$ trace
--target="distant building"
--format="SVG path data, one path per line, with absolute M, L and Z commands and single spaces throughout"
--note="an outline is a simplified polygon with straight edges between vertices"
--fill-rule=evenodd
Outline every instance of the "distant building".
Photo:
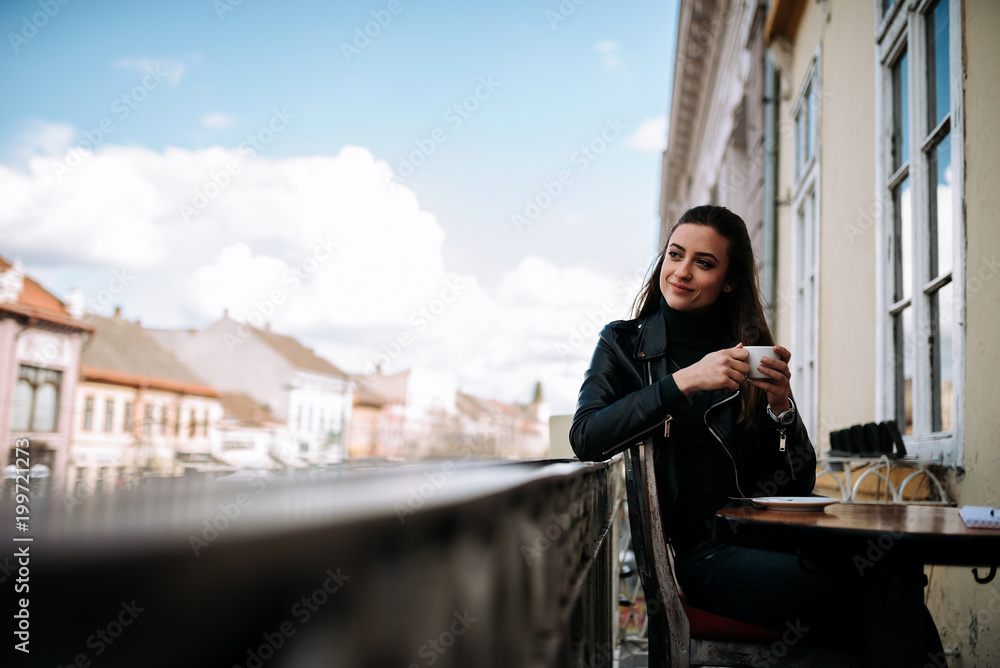
M 0 257 L 0 440 L 4 445 L 4 465 L 17 465 L 16 439 L 27 439 L 30 466 L 44 465 L 50 469 L 53 484 L 62 485 L 68 459 L 73 403 L 80 361 L 80 348 L 94 327 L 82 320 L 83 310 L 82 293 L 73 293 L 65 304 L 27 276 L 19 259 L 12 264 Z
M 123 319 L 117 311 L 114 318 L 88 314 L 87 318 L 97 330 L 83 349 L 80 379 L 77 389 L 70 463 L 74 489 L 110 486 L 133 475 L 171 476 L 190 471 L 227 469 L 212 453 L 218 449 L 218 434 L 215 428 L 223 414 L 216 390 L 205 383 L 168 351 L 161 346 L 139 324 Z
M 155 339 L 221 392 L 245 394 L 270 411 L 274 420 L 286 428 L 275 454 L 284 461 L 293 462 L 300 459 L 311 464 L 333 463 L 344 459 L 352 404 L 352 384 L 348 375 L 292 337 L 238 323 L 225 315 L 203 330 L 149 330 Z
M 245 393 L 223 392 L 220 397 L 224 413 L 219 425 L 220 448 L 216 453 L 217 457 L 238 469 L 273 469 L 305 464 L 293 456 L 280 457 L 279 453 L 288 450 L 278 447 L 289 439 L 286 426 L 276 420 L 268 407 L 261 404 Z
M 465 456 L 498 457 L 544 457 L 548 448 L 548 410 L 542 398 L 540 386 L 536 386 L 535 397 L 530 404 L 523 406 L 478 397 L 458 391 L 456 378 L 450 374 L 418 367 L 388 376 L 376 374 L 358 377 L 351 437 L 351 456 L 408 459 Z

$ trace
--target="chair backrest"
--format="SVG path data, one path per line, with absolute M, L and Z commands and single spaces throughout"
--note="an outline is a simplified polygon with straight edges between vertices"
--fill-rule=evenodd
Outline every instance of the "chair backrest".
M 629 508 L 629 519 L 636 562 L 646 599 L 648 627 L 650 666 L 656 666 L 655 658 L 669 656 L 669 666 L 686 668 L 689 664 L 690 624 L 681 601 L 663 528 L 653 457 L 654 450 L 650 441 L 632 445 L 625 455 L 626 486 Z

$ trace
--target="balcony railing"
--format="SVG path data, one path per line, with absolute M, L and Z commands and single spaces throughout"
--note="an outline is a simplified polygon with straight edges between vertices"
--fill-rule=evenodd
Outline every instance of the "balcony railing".
M 346 468 L 298 472 L 290 479 L 255 476 L 148 480 L 137 489 L 95 494 L 78 503 L 66 503 L 57 489 L 32 501 L 30 531 L 15 532 L 13 497 L 4 491 L 2 536 L 5 557 L 23 545 L 30 549 L 30 645 L 32 661 L 56 666 L 99 660 L 101 666 L 344 666 L 613 666 L 619 643 L 620 510 L 623 497 L 621 462 L 591 464 L 578 462 L 482 463 L 438 461 L 361 470 Z M 32 542 L 12 542 L 15 534 Z

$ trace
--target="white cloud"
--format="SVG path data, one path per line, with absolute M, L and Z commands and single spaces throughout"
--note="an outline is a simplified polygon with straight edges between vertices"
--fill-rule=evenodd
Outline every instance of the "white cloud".
M 54 123 L 38 119 L 32 119 L 22 125 L 18 132 L 2 147 L 2 163 L 22 169 L 27 168 L 32 158 L 39 156 L 52 156 L 64 154 L 77 137 L 77 130 L 69 123 Z
M 631 147 L 644 152 L 661 152 L 667 148 L 667 119 L 665 115 L 643 121 L 635 133 L 628 138 L 627 144 Z
M 221 111 L 217 111 L 203 115 L 201 121 L 202 126 L 208 129 L 219 130 L 229 129 L 235 123 L 235 119 L 231 116 Z
M 90 284 L 106 288 L 112 272 L 127 268 L 131 284 L 115 299 L 150 326 L 197 327 L 220 318 L 224 308 L 237 319 L 270 323 L 273 330 L 297 336 L 346 370 L 360 373 L 379 360 L 389 373 L 418 365 L 455 373 L 463 390 L 508 400 L 527 401 L 537 379 L 557 411 L 571 411 L 601 325 L 626 315 L 645 266 L 628 276 L 612 276 L 586 269 L 560 266 L 530 255 L 506 273 L 495 290 L 484 289 L 474 277 L 448 271 L 443 259 L 444 232 L 433 215 L 421 209 L 414 193 L 400 184 L 390 187 L 391 169 L 364 148 L 346 147 L 336 156 L 295 157 L 272 160 L 262 154 L 250 161 L 237 149 L 165 150 L 103 145 L 61 182 L 52 173 L 60 157 L 36 156 L 26 174 L 0 164 L 0 232 L 7 248 L 26 257 L 57 257 L 66 272 L 97 276 Z M 191 203 L 196 191 L 215 195 L 199 213 L 185 222 L 178 207 Z M 223 179 L 227 163 L 238 163 L 239 172 Z
M 188 65 L 184 62 L 177 60 L 143 57 L 125 57 L 115 62 L 115 66 L 121 69 L 132 69 L 145 74 L 153 71 L 163 76 L 173 85 L 178 85 L 188 69 Z M 199 58 L 195 56 L 192 60 L 196 63 Z
M 594 48 L 599 53 L 603 55 L 603 62 L 605 70 L 614 70 L 619 68 L 622 63 L 618 55 L 621 46 L 614 40 L 604 40 L 597 43 Z

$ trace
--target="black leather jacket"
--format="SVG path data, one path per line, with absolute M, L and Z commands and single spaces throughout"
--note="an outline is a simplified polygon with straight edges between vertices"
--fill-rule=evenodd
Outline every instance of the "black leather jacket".
M 614 322 L 604 327 L 581 389 L 570 432 L 570 440 L 575 453 L 582 460 L 593 461 L 606 460 L 632 445 L 643 441 L 655 447 L 656 477 L 660 486 L 660 499 L 665 523 L 669 522 L 678 490 L 679 471 L 671 454 L 676 451 L 669 444 L 669 412 L 661 403 L 658 381 L 669 373 L 665 324 L 660 311 L 644 318 Z M 765 415 L 757 432 L 736 425 L 740 409 L 739 391 L 718 390 L 713 392 L 704 418 L 709 431 L 732 456 L 739 451 L 747 464 L 739 470 L 737 479 L 741 490 L 747 496 L 804 495 L 811 493 L 815 482 L 816 456 L 801 418 L 785 430 L 785 449 L 781 448 L 779 427 Z

